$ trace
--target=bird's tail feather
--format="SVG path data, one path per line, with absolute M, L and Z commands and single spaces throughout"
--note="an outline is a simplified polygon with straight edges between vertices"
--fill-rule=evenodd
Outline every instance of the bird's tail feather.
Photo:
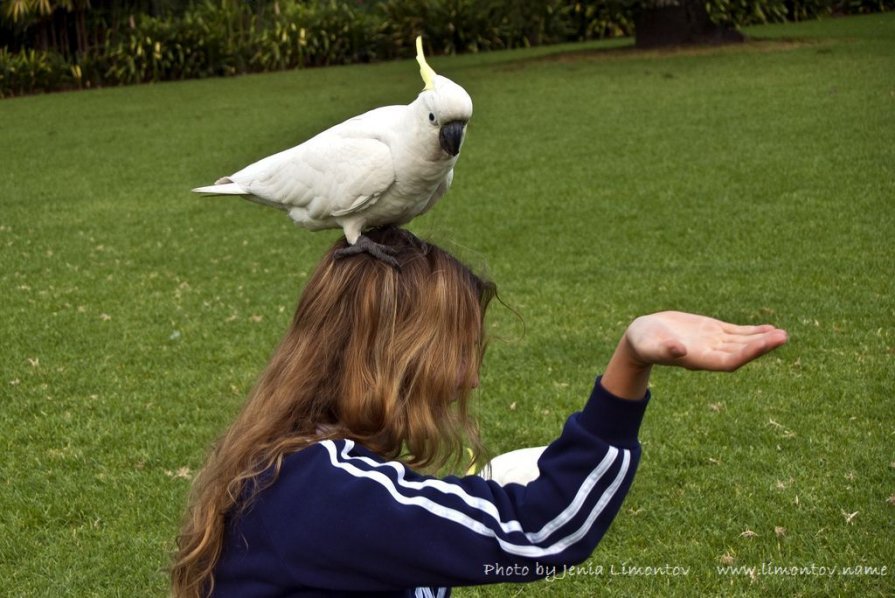
M 238 184 L 225 177 L 217 181 L 215 185 L 201 187 L 192 189 L 193 192 L 211 195 L 246 195 L 250 192 L 247 191 Z
M 284 210 L 288 209 L 288 206 L 276 201 L 257 196 L 252 193 L 230 179 L 225 177 L 218 180 L 215 185 L 196 188 L 191 191 L 209 196 L 218 195 L 237 195 L 256 203 Z

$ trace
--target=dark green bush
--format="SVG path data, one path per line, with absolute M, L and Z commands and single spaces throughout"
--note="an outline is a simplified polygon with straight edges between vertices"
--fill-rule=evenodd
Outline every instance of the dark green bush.
M 722 23 L 739 26 L 785 21 L 787 16 L 787 8 L 784 0 L 710 0 L 707 4 L 710 17 L 715 23 Z
M 0 98 L 9 96 L 40 92 L 47 92 L 71 87 L 75 80 L 76 68 L 69 64 L 58 54 L 38 51 L 31 49 L 16 53 L 10 53 L 4 48 L 0 48 Z
M 174 16 L 134 15 L 121 30 L 109 31 L 95 48 L 67 59 L 52 51 L 27 50 L 15 53 L 0 48 L 0 97 L 46 91 L 216 76 L 407 57 L 414 55 L 414 37 L 424 35 L 429 53 L 465 53 L 632 34 L 634 10 L 648 0 L 373 0 L 365 2 L 342 0 L 281 0 L 271 3 L 230 0 L 201 0 Z M 711 17 L 716 22 L 736 25 L 804 19 L 833 14 L 870 12 L 895 8 L 895 0 L 707 0 Z

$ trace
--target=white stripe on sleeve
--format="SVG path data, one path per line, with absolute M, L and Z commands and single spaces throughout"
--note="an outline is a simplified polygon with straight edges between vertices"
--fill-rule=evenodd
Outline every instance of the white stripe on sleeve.
M 391 478 L 378 469 L 393 468 L 398 474 L 398 483 L 407 489 L 419 490 L 428 487 L 460 497 L 466 504 L 494 518 L 503 532 L 522 531 L 521 524 L 515 520 L 507 522 L 501 521 L 495 505 L 485 499 L 471 496 L 458 487 L 439 480 L 428 480 L 420 482 L 411 482 L 404 479 L 405 470 L 401 464 L 393 462 L 381 463 L 369 458 L 347 455 L 355 443 L 346 440 L 341 456 L 334 441 L 327 440 L 320 443 L 327 451 L 333 466 L 346 472 L 355 477 L 368 479 L 382 485 L 399 504 L 420 506 L 436 516 L 459 524 L 476 533 L 488 537 L 493 537 L 507 553 L 534 558 L 555 554 L 563 551 L 585 536 L 597 518 L 612 499 L 623 481 L 630 464 L 630 451 L 622 450 L 623 457 L 620 469 L 614 480 L 601 495 L 582 526 L 567 536 L 546 547 L 536 546 L 572 519 L 582 507 L 589 493 L 614 462 L 619 450 L 612 446 L 602 461 L 585 479 L 573 500 L 560 514 L 536 533 L 523 532 L 526 538 L 533 545 L 513 543 L 500 538 L 495 530 L 462 512 L 445 506 L 423 496 L 408 496 L 401 493 Z M 370 470 L 361 469 L 349 461 L 359 461 L 374 468 Z

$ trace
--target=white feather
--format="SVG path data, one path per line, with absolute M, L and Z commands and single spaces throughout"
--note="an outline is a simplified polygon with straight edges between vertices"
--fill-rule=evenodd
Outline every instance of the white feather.
M 285 210 L 296 224 L 308 229 L 343 228 L 350 243 L 354 243 L 363 230 L 388 224 L 402 224 L 431 208 L 449 189 L 458 155 L 452 156 L 442 148 L 439 137 L 441 125 L 454 121 L 467 122 L 473 113 L 471 100 L 463 88 L 448 79 L 435 75 L 433 90 L 425 90 L 409 105 L 378 108 L 333 126 L 299 145 L 265 158 L 219 180 L 219 184 L 193 189 L 202 194 L 242 195 L 251 200 Z
M 246 195 L 248 192 L 236 183 L 227 183 L 223 184 L 218 184 L 210 186 L 195 188 L 191 191 L 198 193 L 213 195 Z

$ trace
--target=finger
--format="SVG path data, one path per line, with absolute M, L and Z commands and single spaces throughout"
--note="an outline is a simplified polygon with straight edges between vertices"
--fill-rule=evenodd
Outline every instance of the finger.
M 739 351 L 735 351 L 727 354 L 726 362 L 726 366 L 732 371 L 764 355 L 786 343 L 788 339 L 785 331 L 775 329 L 770 332 L 743 344 Z
M 755 327 L 753 333 L 735 334 L 727 335 L 716 347 L 718 350 L 730 353 L 736 353 L 742 351 L 744 347 L 749 350 L 755 346 L 760 347 L 768 344 L 768 351 L 773 349 L 786 342 L 786 332 L 771 326 L 761 326 Z M 756 358 L 751 356 L 750 360 Z
M 757 325 L 737 325 L 724 322 L 722 325 L 722 330 L 728 334 L 737 335 L 747 335 L 761 334 L 777 330 L 775 326 L 769 324 Z
M 727 335 L 717 341 L 715 348 L 720 351 L 729 352 L 738 352 L 743 346 L 760 341 L 769 340 L 770 336 L 774 331 L 771 331 L 758 333 L 737 335 L 733 334 Z

